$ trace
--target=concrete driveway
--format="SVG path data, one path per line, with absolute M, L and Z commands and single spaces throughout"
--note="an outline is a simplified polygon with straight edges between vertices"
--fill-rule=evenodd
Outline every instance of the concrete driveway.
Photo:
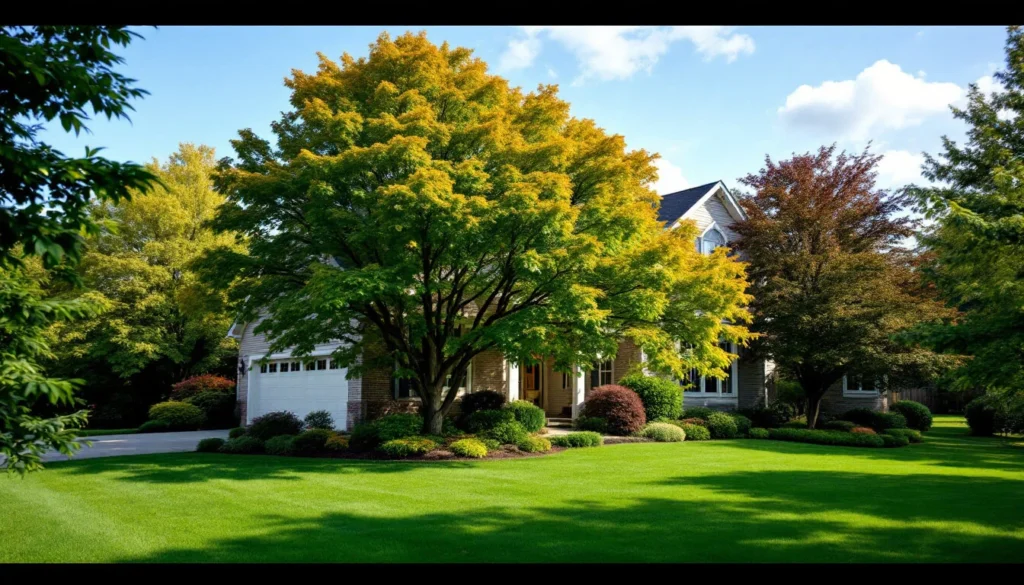
M 84 446 L 70 459 L 75 460 L 89 458 L 129 455 L 194 451 L 197 444 L 201 439 L 214 437 L 227 439 L 229 430 L 210 430 L 208 431 L 176 432 L 96 436 L 80 439 L 92 441 L 92 447 Z M 43 461 L 64 461 L 70 458 L 57 452 L 48 452 L 43 457 Z

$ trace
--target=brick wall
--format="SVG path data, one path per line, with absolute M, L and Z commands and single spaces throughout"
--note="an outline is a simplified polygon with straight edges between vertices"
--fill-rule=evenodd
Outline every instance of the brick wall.
M 477 355 L 472 362 L 472 391 L 487 390 L 493 390 L 508 393 L 508 383 L 505 371 L 505 361 L 504 356 L 500 351 L 490 350 Z

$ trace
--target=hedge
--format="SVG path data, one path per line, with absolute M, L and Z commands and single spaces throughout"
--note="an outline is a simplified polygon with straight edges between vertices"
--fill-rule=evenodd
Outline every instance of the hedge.
M 158 420 L 166 422 L 171 430 L 198 430 L 205 422 L 206 416 L 201 408 L 184 402 L 169 401 L 153 405 L 148 412 L 150 420 Z
M 257 438 L 247 435 L 227 440 L 219 449 L 221 453 L 236 454 L 247 454 L 264 452 L 264 442 Z
M 499 410 L 491 409 L 478 410 L 461 419 L 461 423 L 466 431 L 472 433 L 482 433 L 487 431 L 502 423 L 515 421 L 515 412 L 504 408 Z
M 224 439 L 213 437 L 215 438 L 208 438 L 200 440 L 196 448 L 196 452 L 217 452 L 225 442 Z
M 306 429 L 322 429 L 333 430 L 335 426 L 335 422 L 330 412 L 325 410 L 319 410 L 308 413 L 303 419 Z
M 514 419 L 518 422 L 530 433 L 535 433 L 541 430 L 546 425 L 546 418 L 544 410 L 530 402 L 523 400 L 517 400 L 505 405 L 504 409 L 512 413 Z
M 769 438 L 776 440 L 799 442 L 826 445 L 832 445 L 858 447 L 882 447 L 886 445 L 882 436 L 851 433 L 836 431 L 801 429 L 780 429 L 769 429 Z
M 888 435 L 907 438 L 910 443 L 921 443 L 923 439 L 921 431 L 914 429 L 889 429 L 883 432 L 883 434 Z
M 296 435 L 302 430 L 303 422 L 293 413 L 286 411 L 275 411 L 255 418 L 246 430 L 246 434 L 265 441 L 275 436 L 284 435 Z
M 552 437 L 550 441 L 552 445 L 561 447 L 570 448 L 595 447 L 603 445 L 603 437 L 598 433 L 587 431 L 575 432 L 564 435 Z
M 644 407 L 646 417 L 648 421 L 652 421 L 663 418 L 670 419 L 678 419 L 682 412 L 683 396 L 681 387 L 670 379 L 634 373 L 621 379 L 620 384 L 632 390 L 639 396 Z
M 753 439 L 768 439 L 770 436 L 769 429 L 757 427 L 750 430 L 748 436 Z
M 279 435 L 267 440 L 264 445 L 266 453 L 272 455 L 283 456 L 292 455 L 294 452 L 293 444 L 296 436 L 288 435 Z

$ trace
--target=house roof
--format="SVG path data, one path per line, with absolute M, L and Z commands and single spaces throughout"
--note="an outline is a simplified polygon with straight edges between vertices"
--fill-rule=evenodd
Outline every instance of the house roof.
M 659 221 L 663 221 L 671 224 L 688 212 L 695 205 L 719 183 L 719 180 L 711 183 L 706 184 L 676 192 L 662 195 L 658 216 Z

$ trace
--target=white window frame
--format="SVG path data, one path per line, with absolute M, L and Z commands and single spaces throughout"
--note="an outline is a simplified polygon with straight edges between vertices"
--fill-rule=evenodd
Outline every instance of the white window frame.
M 698 253 L 705 255 L 709 255 L 710 253 L 703 250 L 705 236 L 712 231 L 717 232 L 721 237 L 722 242 L 721 246 L 716 246 L 716 248 L 728 246 L 729 240 L 725 232 L 713 221 L 696 239 L 696 245 Z
M 875 381 L 875 388 L 868 390 L 863 390 L 863 380 L 857 388 L 850 388 L 847 377 L 844 374 L 842 381 L 842 391 L 844 397 L 876 397 L 880 395 L 880 391 L 879 388 L 884 381 L 884 377 Z
M 598 362 L 598 386 L 610 384 L 614 383 L 614 360 L 609 359 Z M 604 382 L 604 377 L 607 372 L 608 378 L 608 382 Z M 607 364 L 607 370 L 605 367 Z
M 739 359 L 738 357 L 730 363 L 730 375 L 728 381 L 731 392 L 722 392 L 722 386 L 727 381 L 717 378 L 711 378 L 715 383 L 716 393 L 704 392 L 705 382 L 710 377 L 704 376 L 700 376 L 696 385 L 684 389 L 684 395 L 694 397 L 704 397 L 729 400 L 738 400 L 738 367 Z M 735 343 L 729 342 L 729 352 L 738 355 L 738 350 Z M 687 377 L 686 382 L 690 381 Z

